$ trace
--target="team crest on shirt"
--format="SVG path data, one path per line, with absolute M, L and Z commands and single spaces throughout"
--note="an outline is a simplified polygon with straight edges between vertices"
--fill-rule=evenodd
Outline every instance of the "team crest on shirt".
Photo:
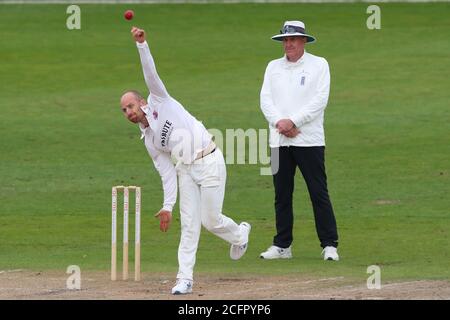
M 299 76 L 300 78 L 299 80 L 300 86 L 305 86 L 308 73 L 303 70 L 302 70 Z
M 156 120 L 158 117 L 158 113 L 155 111 L 153 111 L 153 118 Z

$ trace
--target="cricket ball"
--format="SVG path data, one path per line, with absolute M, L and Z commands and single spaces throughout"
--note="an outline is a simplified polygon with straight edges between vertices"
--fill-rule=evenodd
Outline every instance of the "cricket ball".
M 131 20 L 133 18 L 134 14 L 135 13 L 131 10 L 127 10 L 126 12 L 125 10 L 124 16 L 126 20 Z

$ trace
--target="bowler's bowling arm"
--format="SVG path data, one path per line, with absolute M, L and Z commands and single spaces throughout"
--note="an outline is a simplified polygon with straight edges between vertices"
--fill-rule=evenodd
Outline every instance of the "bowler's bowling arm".
M 162 99 L 169 97 L 169 95 L 166 89 L 157 72 L 156 67 L 147 42 L 145 41 L 141 43 L 137 42 L 136 43 L 139 53 L 145 81 L 151 95 L 156 97 Z

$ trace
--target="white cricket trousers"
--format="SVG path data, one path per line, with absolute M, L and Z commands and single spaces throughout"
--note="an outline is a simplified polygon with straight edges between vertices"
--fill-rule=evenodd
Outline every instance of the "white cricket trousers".
M 216 150 L 208 155 L 188 165 L 180 163 L 177 167 L 180 201 L 181 236 L 179 245 L 178 254 L 179 270 L 177 276 L 178 279 L 186 279 L 193 280 L 193 271 L 196 259 L 196 254 L 202 225 L 211 232 L 231 244 L 241 245 L 248 241 L 245 237 L 245 232 L 231 219 L 222 214 L 222 207 L 224 198 L 226 179 L 226 168 L 223 155 L 219 148 L 216 147 Z

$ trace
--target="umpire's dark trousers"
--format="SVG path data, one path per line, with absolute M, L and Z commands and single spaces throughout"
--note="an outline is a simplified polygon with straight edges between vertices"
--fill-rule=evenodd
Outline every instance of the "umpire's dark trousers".
M 337 247 L 338 241 L 337 226 L 327 187 L 327 179 L 325 169 L 324 146 L 306 147 L 287 146 L 271 149 L 271 160 L 275 193 L 275 201 L 276 225 L 277 233 L 273 241 L 274 245 L 282 248 L 286 248 L 290 246 L 293 240 L 293 202 L 294 180 L 297 165 L 300 170 L 306 183 L 312 204 L 315 220 L 316 230 L 322 247 L 331 246 Z

